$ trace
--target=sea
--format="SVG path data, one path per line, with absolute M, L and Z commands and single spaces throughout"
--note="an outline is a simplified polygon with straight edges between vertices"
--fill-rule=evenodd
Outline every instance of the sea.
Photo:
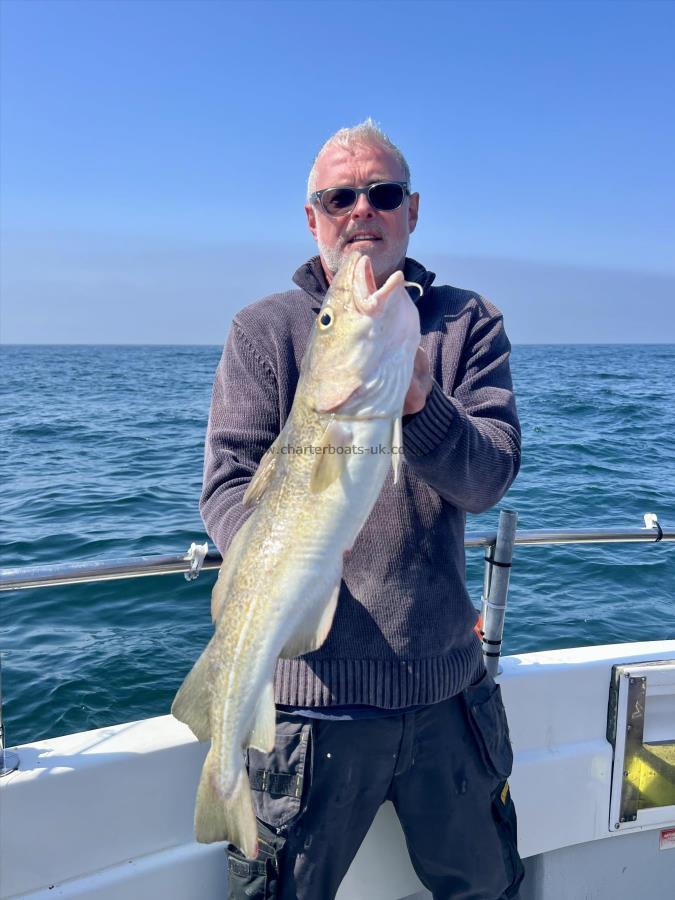
M 207 540 L 199 513 L 204 441 L 213 377 L 222 349 L 218 346 L 5 346 L 0 351 L 1 524 L 0 567 L 9 567 L 182 553 L 195 541 Z M 523 434 L 522 468 L 516 482 L 495 509 L 467 518 L 467 532 L 495 530 L 500 509 L 517 510 L 519 529 L 642 528 L 644 513 L 656 513 L 664 529 L 675 527 L 675 344 L 652 345 L 514 345 L 511 364 Z M 217 574 L 211 570 L 189 584 L 181 574 L 0 593 L 0 649 L 6 746 L 168 713 L 177 688 L 210 637 L 210 593 Z M 506 619 L 504 653 L 509 653 L 675 637 L 675 543 L 516 547 Z M 475 606 L 480 606 L 483 578 L 483 551 L 468 550 L 467 583 Z

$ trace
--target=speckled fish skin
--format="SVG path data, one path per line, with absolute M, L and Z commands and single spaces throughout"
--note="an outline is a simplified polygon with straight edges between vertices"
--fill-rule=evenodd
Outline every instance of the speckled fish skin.
M 405 288 L 402 272 L 397 272 L 377 291 L 369 258 L 356 251 L 349 255 L 331 283 L 304 356 L 293 406 L 285 428 L 262 460 L 243 501 L 255 508 L 234 539 L 224 559 L 211 599 L 215 633 L 176 696 L 171 713 L 189 726 L 200 740 L 212 739 L 198 788 L 195 812 L 196 838 L 202 842 L 229 840 L 251 859 L 257 856 L 257 828 L 243 752 L 250 745 L 268 753 L 274 746 L 275 716 L 272 681 L 277 658 L 298 656 L 320 646 L 330 630 L 339 592 L 344 553 L 350 549 L 376 501 L 396 453 L 368 452 L 370 447 L 400 445 L 400 419 L 420 338 L 418 313 Z

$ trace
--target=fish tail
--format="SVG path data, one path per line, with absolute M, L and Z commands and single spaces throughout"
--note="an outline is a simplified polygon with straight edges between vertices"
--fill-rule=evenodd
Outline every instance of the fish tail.
M 195 830 L 197 841 L 204 843 L 210 843 L 218 841 L 228 841 L 238 847 L 247 858 L 254 859 L 258 856 L 258 844 L 257 825 L 252 794 L 246 770 L 243 764 L 234 779 L 234 789 L 225 796 L 221 790 L 214 789 L 217 778 L 217 765 L 215 756 L 210 749 L 205 762 L 198 790 L 195 812 Z

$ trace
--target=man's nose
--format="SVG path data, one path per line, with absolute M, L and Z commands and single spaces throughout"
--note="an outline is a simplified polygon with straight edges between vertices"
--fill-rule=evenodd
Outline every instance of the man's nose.
M 355 219 L 366 218 L 372 218 L 374 213 L 373 209 L 370 204 L 366 193 L 362 193 L 357 197 L 357 201 L 351 213 L 351 218 Z

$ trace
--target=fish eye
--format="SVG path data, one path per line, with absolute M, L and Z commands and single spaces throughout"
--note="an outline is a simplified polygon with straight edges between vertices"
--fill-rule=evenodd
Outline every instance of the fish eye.
M 326 330 L 332 326 L 334 319 L 334 312 L 330 307 L 326 307 L 321 313 L 318 322 L 320 330 Z

